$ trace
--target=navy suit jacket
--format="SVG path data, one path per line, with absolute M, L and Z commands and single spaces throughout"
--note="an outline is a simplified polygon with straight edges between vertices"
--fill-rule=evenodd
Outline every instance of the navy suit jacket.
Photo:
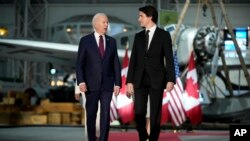
M 85 36 L 81 38 L 79 45 L 78 51 L 76 71 L 77 75 L 77 81 L 78 85 L 81 83 L 85 82 L 87 85 L 88 91 L 95 91 L 100 90 L 113 91 L 114 85 L 122 87 L 121 86 L 121 68 L 118 56 L 117 49 L 116 40 L 113 38 L 109 36 L 105 35 L 106 44 L 104 56 L 102 59 L 99 52 L 99 48 L 96 41 L 94 34 L 95 33 L 91 33 L 91 34 Z

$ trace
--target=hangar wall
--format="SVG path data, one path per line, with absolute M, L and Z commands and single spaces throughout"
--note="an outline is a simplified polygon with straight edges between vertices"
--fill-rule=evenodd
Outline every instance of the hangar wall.
M 136 26 L 139 26 L 137 21 L 138 17 L 138 8 L 142 6 L 142 4 L 48 4 L 48 30 L 54 24 L 58 22 L 68 18 L 75 15 L 90 14 L 101 12 L 107 13 L 109 15 L 118 17 L 127 22 Z M 247 18 L 249 12 L 250 4 L 225 4 L 225 8 L 227 12 L 227 15 L 233 27 L 245 27 L 249 26 L 250 22 L 250 18 Z M 0 7 L 0 26 L 8 27 L 9 33 L 9 37 L 13 36 L 15 21 L 15 11 L 13 5 L 6 4 L 2 4 Z M 197 4 L 190 4 L 185 17 L 183 21 L 183 24 L 191 26 L 194 26 L 196 19 L 197 8 Z M 212 19 L 208 8 L 206 12 L 206 17 L 202 16 L 203 12 L 201 7 L 200 9 L 199 16 L 198 15 L 199 21 L 199 26 L 206 25 L 212 25 Z M 223 19 L 221 10 L 220 5 L 214 4 L 215 11 L 218 23 L 220 27 L 224 27 L 225 23 Z M 181 11 L 184 5 L 180 3 L 180 9 Z

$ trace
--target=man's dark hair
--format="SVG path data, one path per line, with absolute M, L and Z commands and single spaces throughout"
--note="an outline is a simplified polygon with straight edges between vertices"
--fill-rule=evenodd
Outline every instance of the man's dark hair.
M 147 18 L 148 17 L 152 16 L 152 20 L 156 25 L 157 23 L 158 17 L 158 13 L 156 9 L 154 9 L 156 8 L 150 5 L 146 5 L 148 6 L 140 7 L 139 10 L 140 11 L 146 14 Z

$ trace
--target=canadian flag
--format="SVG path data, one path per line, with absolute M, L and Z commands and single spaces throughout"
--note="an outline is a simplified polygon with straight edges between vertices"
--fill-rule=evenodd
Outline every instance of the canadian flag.
M 122 87 L 120 91 L 120 93 L 117 97 L 117 107 L 118 113 L 120 117 L 122 122 L 125 123 L 126 123 L 130 122 L 134 120 L 134 106 L 133 99 L 126 96 L 126 80 L 129 63 L 128 50 L 129 49 L 126 49 L 124 58 L 123 60 L 121 76 L 122 74 Z
M 197 73 L 195 65 L 194 54 L 192 51 L 189 62 L 187 75 L 186 78 L 186 82 L 185 91 L 183 95 L 184 99 L 184 106 L 186 113 L 186 115 L 189 119 L 191 123 L 191 124 L 196 125 L 200 123 L 201 123 L 202 119 L 201 102 L 200 104 L 199 95 L 199 90 Z
M 169 98 L 167 97 L 167 93 L 165 88 L 163 95 L 162 108 L 161 125 L 162 124 L 166 123 L 169 119 L 168 104 Z

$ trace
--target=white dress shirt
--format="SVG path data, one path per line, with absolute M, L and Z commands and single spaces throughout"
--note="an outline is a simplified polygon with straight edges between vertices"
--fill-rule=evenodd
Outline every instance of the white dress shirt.
M 99 44 L 100 34 L 99 34 L 96 32 L 94 32 L 94 35 L 98 46 L 99 48 Z M 103 39 L 104 43 L 103 41 L 104 45 L 104 51 L 106 48 L 106 44 L 105 35 L 102 35 Z
M 149 34 L 148 47 L 149 49 L 150 45 L 150 44 L 152 40 L 154 34 L 157 26 L 155 25 L 153 26 L 149 29 L 146 29 L 147 32 L 147 30 L 151 31 L 147 34 Z

